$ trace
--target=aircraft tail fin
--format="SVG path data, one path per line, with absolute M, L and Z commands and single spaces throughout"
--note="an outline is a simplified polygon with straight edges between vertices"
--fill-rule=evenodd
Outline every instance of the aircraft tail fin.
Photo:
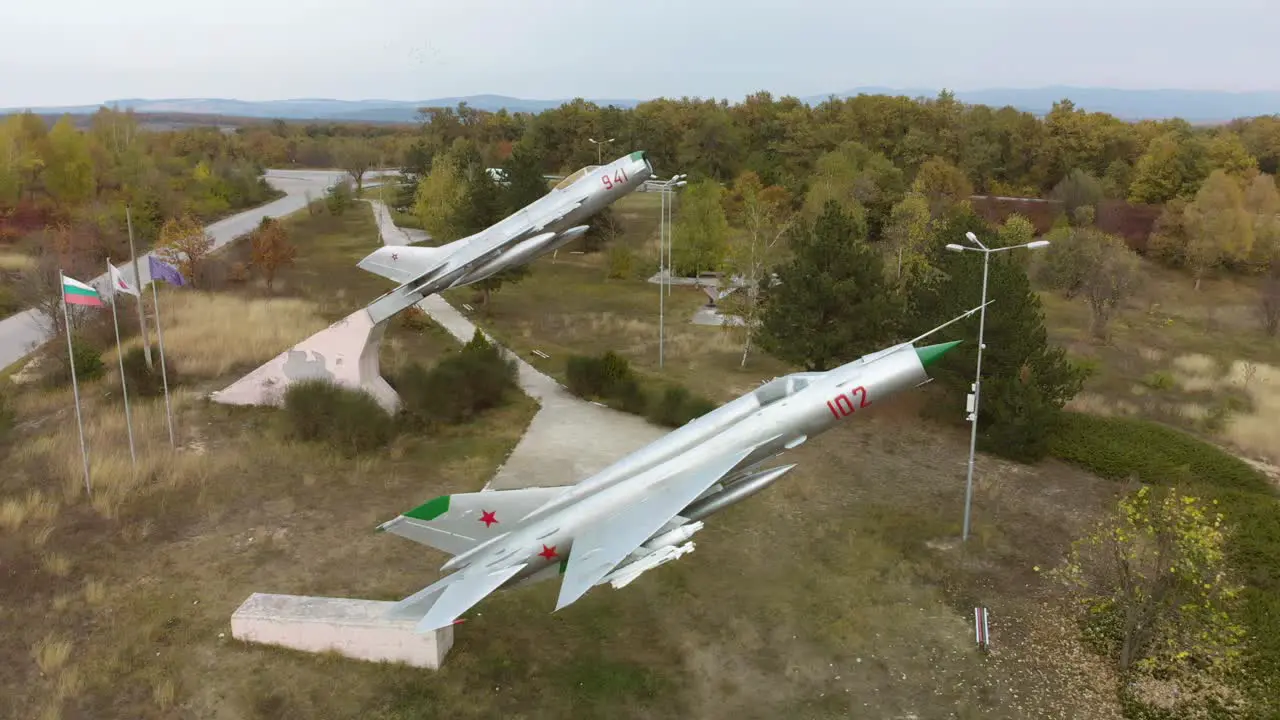
M 442 248 L 434 247 L 404 246 L 388 246 L 379 248 L 362 259 L 357 265 L 361 269 L 387 278 L 401 284 L 411 281 L 436 266 L 446 255 Z
M 439 496 L 379 526 L 378 530 L 388 532 L 443 551 L 455 556 L 466 552 L 507 532 L 525 515 L 565 491 L 564 487 L 534 488 L 500 490 Z

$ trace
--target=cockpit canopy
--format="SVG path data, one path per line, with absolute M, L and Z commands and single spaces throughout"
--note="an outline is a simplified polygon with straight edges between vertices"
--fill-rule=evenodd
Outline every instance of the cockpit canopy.
M 800 392 L 812 382 L 826 373 L 812 372 L 810 373 L 794 373 L 773 379 L 755 390 L 754 394 L 761 406 L 768 405 Z
M 571 185 L 582 177 L 600 167 L 600 165 L 589 165 L 578 170 L 558 182 L 553 189 L 562 189 Z

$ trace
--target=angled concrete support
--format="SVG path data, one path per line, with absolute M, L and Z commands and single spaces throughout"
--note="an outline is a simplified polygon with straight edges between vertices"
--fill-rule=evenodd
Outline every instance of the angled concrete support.
M 390 413 L 399 407 L 399 397 L 380 374 L 379 356 L 382 339 L 391 316 L 375 323 L 367 308 L 362 308 L 282 353 L 226 388 L 211 394 L 210 398 L 216 402 L 235 405 L 282 405 L 284 392 L 291 382 L 315 378 L 325 379 L 340 385 L 369 392 Z

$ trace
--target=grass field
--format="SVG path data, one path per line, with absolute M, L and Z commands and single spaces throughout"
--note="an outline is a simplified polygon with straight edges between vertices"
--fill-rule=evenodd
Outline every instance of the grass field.
M 1261 332 L 1257 318 L 1256 281 L 1224 276 L 1206 280 L 1198 292 L 1187 276 L 1144 260 L 1142 287 L 1112 322 L 1108 342 L 1098 342 L 1089 335 L 1089 309 L 1083 299 L 1068 301 L 1054 294 L 1043 293 L 1050 336 L 1068 348 L 1076 358 L 1085 358 L 1096 371 L 1072 407 L 1100 414 L 1142 417 L 1179 426 L 1234 450 L 1248 458 L 1280 466 L 1280 443 L 1276 442 L 1275 426 L 1280 422 L 1280 338 L 1270 338 Z
M 69 393 L 21 392 L 18 432 L 1 446 L 9 472 L 0 477 L 0 561 L 10 574 L 1 588 L 0 670 L 0 716 L 124 718 L 780 718 L 1119 718 L 1112 669 L 1082 648 L 1037 568 L 1050 567 L 1123 488 L 1053 460 L 1031 468 L 980 456 L 970 545 L 958 546 L 968 434 L 918 420 L 927 387 L 815 439 L 786 456 L 800 466 L 776 486 L 713 517 L 698 536 L 696 552 L 619 591 L 599 587 L 571 607 L 553 614 L 556 582 L 492 596 L 469 615 L 441 672 L 434 672 L 244 645 L 229 638 L 229 614 L 252 591 L 397 599 L 433 581 L 443 554 L 371 531 L 379 522 L 436 494 L 479 489 L 517 441 L 535 408 L 527 399 L 436 437 L 400 437 L 388 451 L 355 459 L 288 441 L 278 413 L 210 405 L 199 396 L 384 291 L 389 283 L 352 266 L 378 243 L 367 206 L 359 204 L 341 218 L 300 216 L 291 220 L 300 258 L 269 294 L 256 278 L 203 296 L 165 289 L 166 342 L 185 375 L 176 407 L 182 452 L 166 453 L 162 406 L 141 407 L 147 473 L 131 477 L 111 373 L 87 392 L 94 443 L 95 471 L 103 498 L 87 504 L 80 489 Z M 672 378 L 709 397 L 727 399 L 789 368 L 756 353 L 740 368 L 740 341 L 729 332 L 686 322 L 705 296 L 678 286 L 669 299 L 664 368 L 657 369 L 658 287 L 637 278 L 605 281 L 605 256 L 572 254 L 573 245 L 535 263 L 528 279 L 501 290 L 473 319 L 531 362 L 561 377 L 568 352 L 621 351 L 642 373 Z M 656 269 L 656 196 L 636 194 L 615 205 L 636 258 Z M 434 327 L 416 333 L 397 323 L 384 343 L 383 368 L 449 353 L 455 343 Z M 979 605 L 990 608 L 993 647 L 981 653 L 972 640 L 972 612 Z M 240 327 L 214 319 L 229 313 L 240 319 Z M 475 304 L 467 289 L 449 297 Z

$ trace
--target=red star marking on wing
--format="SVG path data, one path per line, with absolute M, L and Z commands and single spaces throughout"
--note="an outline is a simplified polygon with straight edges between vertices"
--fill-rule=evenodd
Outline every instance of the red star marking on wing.
M 549 547 L 544 544 L 542 547 L 542 551 L 537 554 L 546 559 L 550 560 L 558 557 L 554 546 Z
M 482 522 L 488 527 L 499 522 L 496 518 L 496 511 L 482 511 L 482 516 L 479 521 Z
M 391 258 L 394 262 L 398 260 L 398 253 L 392 253 Z

